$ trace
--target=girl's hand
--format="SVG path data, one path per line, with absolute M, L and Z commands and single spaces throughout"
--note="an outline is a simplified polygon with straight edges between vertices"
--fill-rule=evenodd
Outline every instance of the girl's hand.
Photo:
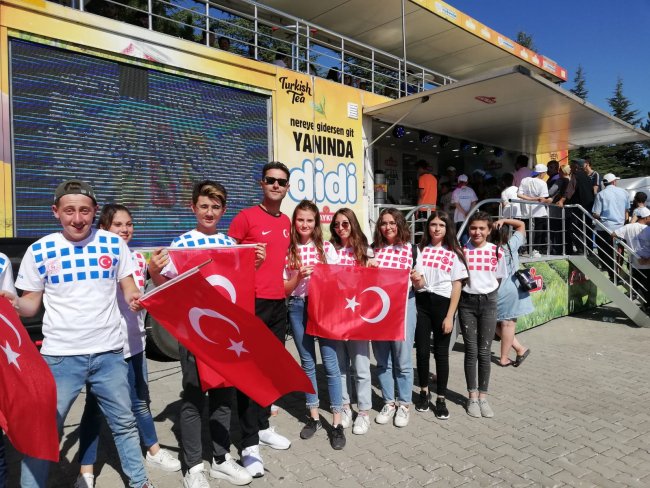
M 367 263 L 367 267 L 378 268 L 379 264 L 377 260 L 373 258 L 370 258 Z
M 449 334 L 452 332 L 453 328 L 453 317 L 445 317 L 443 320 L 442 324 L 443 334 Z
M 257 269 L 262 265 L 265 260 L 266 256 L 266 243 L 257 243 L 255 249 L 255 268 Z
M 505 219 L 500 219 L 493 223 L 493 227 L 496 229 L 500 229 L 505 223 Z
M 414 270 L 412 270 L 410 274 L 410 278 L 413 285 L 416 289 L 420 289 L 424 287 L 425 283 L 425 281 L 423 275 L 418 272 Z
M 312 274 L 314 267 L 314 265 L 308 265 L 306 266 L 302 266 L 299 271 L 299 275 L 301 279 L 305 278 Z
M 3 297 L 7 299 L 16 310 L 18 310 L 19 309 L 18 298 L 17 296 L 10 292 L 6 291 L 0 290 L 0 297 Z

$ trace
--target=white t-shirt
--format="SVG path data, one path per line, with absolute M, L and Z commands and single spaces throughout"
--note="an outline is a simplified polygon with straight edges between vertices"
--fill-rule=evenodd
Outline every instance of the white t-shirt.
M 347 247 L 336 250 L 339 259 L 338 264 L 340 265 L 355 266 L 359 265 L 355 255 L 352 247 Z M 366 255 L 369 259 L 373 257 L 373 253 L 372 249 L 368 248 L 366 250 Z
M 519 187 L 518 194 L 537 198 L 541 197 L 548 198 L 548 186 L 543 180 L 537 177 L 525 177 L 522 181 Z M 548 214 L 545 204 L 536 205 L 533 201 L 531 203 L 522 205 L 523 209 L 522 214 L 526 217 L 538 218 L 547 216 Z
M 441 245 L 437 246 L 428 245 L 417 255 L 415 270 L 422 274 L 425 280 L 425 286 L 417 292 L 428 292 L 449 298 L 452 291 L 452 282 L 464 279 L 468 277 L 468 272 L 466 267 L 455 252 Z
M 454 212 L 454 222 L 463 222 L 472 205 L 472 202 L 475 202 L 479 199 L 473 189 L 467 186 L 463 186 L 455 189 L 452 193 L 451 202 L 456 205 Z M 460 207 L 465 211 L 464 215 L 458 208 Z
M 412 246 L 409 242 L 405 244 L 385 246 L 374 250 L 374 258 L 377 262 L 379 268 L 400 269 L 409 269 L 413 268 L 413 259 Z M 412 287 L 412 283 L 409 278 L 409 291 Z
M 10 292 L 16 295 L 16 290 L 14 285 L 12 265 L 8 257 L 4 254 L 0 252 L 0 290 Z
M 619 238 L 624 239 L 629 246 L 640 256 L 643 258 L 650 257 L 650 231 L 646 231 L 650 228 L 649 226 L 638 223 L 634 223 L 625 225 L 619 228 L 614 232 Z M 641 269 L 650 269 L 650 264 L 642 265 L 638 263 L 638 259 L 636 256 L 632 258 L 632 264 L 634 268 Z
M 306 244 L 299 244 L 297 248 L 301 266 L 307 266 L 321 263 L 316 247 L 312 241 Z M 333 245 L 329 241 L 325 241 L 323 245 L 323 249 L 325 256 L 326 264 L 339 264 L 339 256 Z M 291 294 L 292 297 L 306 297 L 308 293 L 308 288 L 310 276 L 301 279 L 296 287 Z M 289 267 L 289 257 L 287 254 L 283 276 L 285 281 L 290 280 L 298 274 L 300 270 L 294 269 Z
M 172 248 L 188 248 L 190 249 L 200 247 L 218 247 L 235 245 L 238 243 L 233 238 L 221 233 L 217 233 L 213 235 L 207 235 L 195 229 L 193 229 L 174 239 L 169 247 Z M 167 265 L 161 271 L 161 275 L 171 279 L 175 277 L 179 274 L 171 258 Z
M 124 358 L 129 358 L 144 351 L 146 340 L 146 336 L 144 318 L 146 313 L 145 310 L 138 312 L 133 312 L 129 307 L 120 288 L 117 294 L 118 304 L 121 315 L 121 326 L 124 339 Z M 147 266 L 146 260 L 142 254 L 132 250 L 131 254 L 134 270 L 132 275 L 136 285 L 143 293 L 145 289 L 146 272 Z
M 498 279 L 503 279 L 507 277 L 507 269 L 506 262 L 503 251 L 495 245 L 491 243 L 486 243 L 479 248 L 475 248 L 469 241 L 464 249 L 469 271 L 469 282 L 463 287 L 463 291 L 470 294 L 487 294 L 496 290 L 499 286 Z
M 501 195 L 501 199 L 503 203 L 503 218 L 517 218 L 521 216 L 520 203 L 510 203 L 510 200 L 518 200 L 518 187 L 514 186 L 510 186 L 502 191 Z
M 41 351 L 44 355 L 63 356 L 92 354 L 123 349 L 124 339 L 121 332 L 121 316 L 117 300 L 118 282 L 134 273 L 133 264 L 128 247 L 122 238 L 108 231 L 93 229 L 86 239 L 76 242 L 69 241 L 60 233 L 53 233 L 42 238 L 29 247 L 22 261 L 15 287 L 25 291 L 43 292 L 45 311 L 42 330 L 44 339 Z

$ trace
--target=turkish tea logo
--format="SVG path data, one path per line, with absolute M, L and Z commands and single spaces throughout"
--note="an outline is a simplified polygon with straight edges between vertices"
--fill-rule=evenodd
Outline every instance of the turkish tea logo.
M 279 78 L 281 84 L 281 88 L 286 91 L 287 94 L 291 96 L 291 104 L 300 103 L 305 103 L 307 95 L 311 97 L 312 95 L 311 85 L 307 82 L 296 79 L 292 81 L 288 81 L 288 77 L 284 76 Z

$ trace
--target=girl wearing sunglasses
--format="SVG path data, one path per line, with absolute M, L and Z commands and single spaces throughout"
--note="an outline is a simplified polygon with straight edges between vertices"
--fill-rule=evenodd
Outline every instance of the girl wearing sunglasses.
M 372 406 L 370 366 L 370 343 L 366 340 L 348 340 L 337 342 L 337 352 L 341 376 L 343 405 L 342 418 L 342 424 L 344 428 L 348 428 L 352 422 L 352 414 L 350 396 L 349 392 L 351 388 L 350 368 L 354 366 L 355 376 L 355 384 L 357 395 L 357 404 L 359 412 L 354 422 L 352 430 L 354 434 L 362 435 L 368 432 L 370 424 L 368 413 Z M 350 208 L 342 208 L 335 213 L 330 224 L 331 242 L 338 253 L 339 259 L 339 264 L 351 266 L 367 266 L 371 260 L 372 252 L 369 248 L 367 239 L 362 230 L 355 214 Z

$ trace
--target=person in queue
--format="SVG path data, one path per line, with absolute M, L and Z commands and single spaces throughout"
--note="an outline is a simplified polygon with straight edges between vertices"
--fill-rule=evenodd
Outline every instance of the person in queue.
M 517 318 L 529 314 L 534 310 L 529 291 L 522 288 L 515 274 L 519 267 L 519 248 L 525 245 L 526 235 L 525 223 L 521 220 L 511 219 L 502 219 L 496 221 L 493 226 L 493 235 L 492 242 L 498 246 L 503 253 L 506 265 L 507 275 L 501 281 L 498 292 L 497 305 L 497 322 L 496 333 L 501 339 L 501 344 L 499 365 L 503 367 L 511 365 L 515 367 L 520 366 L 530 353 L 530 349 L 522 345 L 515 336 Z M 515 361 L 509 360 L 509 354 L 511 347 L 517 355 Z M 514 231 L 510 237 L 510 228 Z
M 478 211 L 468 219 L 469 241 L 463 249 L 468 264 L 469 278 L 463 288 L 459 305 L 459 320 L 465 345 L 464 369 L 468 392 L 467 413 L 472 417 L 493 417 L 494 413 L 487 400 L 491 366 L 491 344 L 495 333 L 497 310 L 497 298 L 500 281 L 506 277 L 506 267 L 502 251 L 494 244 L 487 242 L 492 228 L 492 219 L 486 212 Z
M 373 341 L 372 346 L 377 365 L 377 374 L 382 393 L 384 404 L 383 408 L 375 418 L 377 424 L 386 424 L 394 419 L 395 426 L 404 427 L 408 425 L 412 400 L 413 368 L 411 355 L 416 325 L 416 310 L 414 293 L 409 281 L 409 295 L 407 299 L 407 313 L 405 327 L 405 339 L 401 341 Z M 414 249 L 410 242 L 410 232 L 403 214 L 395 208 L 385 208 L 380 212 L 373 237 L 374 260 L 379 268 L 402 269 L 411 269 L 411 279 L 418 275 L 413 269 L 415 260 Z M 397 402 L 395 398 L 395 385 L 397 385 Z
M 203 460 L 202 425 L 202 418 L 207 392 L 209 421 L 211 425 L 210 432 L 212 443 L 212 456 L 209 474 L 211 478 L 224 479 L 235 485 L 246 485 L 252 481 L 252 475 L 235 461 L 230 454 L 231 443 L 230 432 L 231 414 L 235 391 L 233 387 L 210 388 L 205 393 L 202 388 L 195 356 L 185 346 L 179 345 L 179 349 L 183 387 L 179 421 L 180 425 L 181 450 L 187 467 L 187 471 L 182 482 L 183 488 L 209 488 L 209 483 L 207 479 Z M 236 244 L 235 240 L 217 231 L 217 226 L 226 211 L 227 205 L 227 191 L 220 183 L 204 179 L 193 186 L 191 209 L 196 219 L 196 228 L 181 235 L 173 240 L 170 247 L 182 249 L 200 246 L 209 247 L 231 246 Z M 165 249 L 157 249 L 152 255 L 149 270 L 153 283 L 158 286 L 177 276 L 179 272 Z M 264 248 L 260 245 L 256 250 L 256 265 L 260 265 L 264 258 Z M 242 463 L 246 466 L 245 452 L 242 452 Z
M 147 451 L 145 461 L 148 466 L 171 472 L 181 470 L 181 463 L 166 450 L 161 448 L 157 437 L 154 423 L 149 406 L 148 372 L 145 351 L 146 337 L 144 319 L 145 311 L 133 312 L 128 306 L 122 293 L 118 289 L 118 300 L 124 344 L 123 352 L 128 368 L 128 379 L 130 390 L 131 408 L 135 417 L 141 440 Z M 80 473 L 75 484 L 75 488 L 92 488 L 94 484 L 94 471 L 93 466 L 97 459 L 101 413 L 96 399 L 92 393 L 87 393 L 84 410 L 80 423 L 80 447 L 79 451 Z M 131 213 L 126 206 L 118 204 L 105 204 L 98 218 L 97 228 L 111 232 L 121 237 L 127 245 L 133 237 L 134 227 Z M 145 257 L 137 251 L 131 251 L 134 267 L 133 278 L 140 291 L 144 293 L 147 265 Z
M 125 240 L 110 232 L 92 227 L 98 208 L 94 190 L 87 182 L 67 179 L 56 188 L 51 209 L 63 230 L 45 236 L 29 246 L 20 267 L 15 287 L 24 291 L 20 298 L 6 291 L 0 293 L 10 299 L 22 317 L 33 317 L 45 305 L 42 330 L 44 337 L 41 353 L 55 380 L 57 397 L 57 425 L 61 433 L 68 412 L 84 386 L 96 399 L 112 432 L 123 471 L 131 488 L 153 488 L 147 477 L 141 455 L 136 421 L 131 408 L 130 389 L 127 376 L 128 368 L 123 356 L 124 340 L 121 333 L 121 320 L 116 288 L 121 288 L 125 301 L 134 312 L 142 308 L 138 301 L 141 294 L 133 278 L 133 262 Z M 21 486 L 45 488 L 51 462 L 26 456 L 22 461 Z
M 415 269 L 420 274 L 413 281 L 413 285 L 416 290 L 417 322 L 415 337 L 419 393 L 416 403 L 416 410 L 424 412 L 429 410 L 431 395 L 428 389 L 429 371 L 429 361 L 431 349 L 431 332 L 434 339 L 434 354 L 437 375 L 436 388 L 437 395 L 434 413 L 437 419 L 449 419 L 449 412 L 446 405 L 447 386 L 449 375 L 449 354 L 451 334 L 464 280 L 468 277 L 467 265 L 464 254 L 455 234 L 453 222 L 447 212 L 433 211 L 428 220 L 420 244 Z
M 284 284 L 289 303 L 288 308 L 290 325 L 292 330 L 295 344 L 299 354 L 302 368 L 312 383 L 315 393 L 306 393 L 306 406 L 309 412 L 307 423 L 300 432 L 300 437 L 305 440 L 313 437 L 322 427 L 319 414 L 319 401 L 316 374 L 316 338 L 306 332 L 308 301 L 308 287 L 311 275 L 316 264 L 321 263 L 337 264 L 339 256 L 330 241 L 324 242 L 320 222 L 320 214 L 316 205 L 308 200 L 303 200 L 296 207 L 293 213 L 290 243 L 284 273 Z M 341 377 L 336 350 L 338 341 L 319 337 L 318 344 L 322 360 L 326 373 L 331 408 L 333 416 L 330 437 L 331 447 L 336 450 L 342 449 L 346 442 L 343 426 L 341 422 L 343 405 L 342 398 Z
M 347 340 L 337 342 L 337 353 L 341 375 L 343 408 L 342 415 L 342 424 L 346 429 L 352 424 L 352 414 L 350 392 L 352 388 L 351 372 L 353 368 L 354 373 L 358 412 L 352 427 L 353 434 L 362 435 L 368 432 L 370 425 L 369 412 L 372 406 L 372 397 L 370 363 L 370 342 L 366 340 Z M 350 266 L 369 266 L 373 253 L 369 247 L 367 239 L 353 210 L 345 207 L 336 211 L 330 224 L 331 242 L 334 246 L 339 258 L 338 264 Z
M 265 259 L 257 269 L 255 275 L 255 313 L 267 326 L 280 342 L 284 344 L 287 327 L 287 309 L 283 277 L 284 266 L 290 239 L 291 220 L 281 210 L 281 204 L 289 189 L 289 170 L 283 163 L 275 161 L 266 164 L 262 169 L 260 185 L 263 195 L 262 203 L 242 210 L 231 222 L 228 234 L 240 244 L 262 244 L 265 249 Z M 260 444 L 281 450 L 288 449 L 291 445 L 290 440 L 279 434 L 269 423 L 271 407 L 263 408 L 240 392 L 237 392 L 237 401 L 240 414 L 240 425 L 242 432 L 242 454 L 245 466 L 253 477 L 260 477 L 264 475 L 263 459 L 259 448 Z

